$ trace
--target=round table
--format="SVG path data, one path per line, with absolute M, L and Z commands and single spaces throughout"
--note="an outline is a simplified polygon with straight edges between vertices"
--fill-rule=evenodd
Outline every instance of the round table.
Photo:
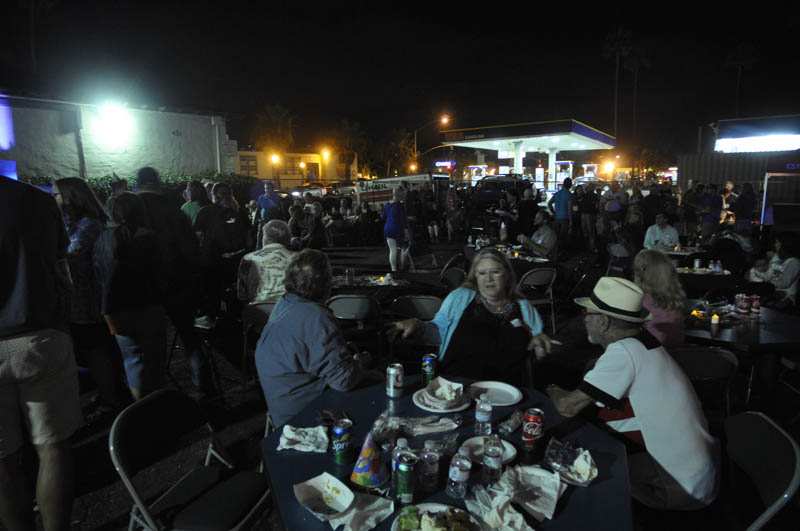
M 578 418 L 566 420 L 557 414 L 549 398 L 535 390 L 523 389 L 524 400 L 515 406 L 494 408 L 493 426 L 517 409 L 536 406 L 545 412 L 545 437 L 539 444 L 544 445 L 550 436 L 570 441 L 590 451 L 598 467 L 599 475 L 588 487 L 570 487 L 560 499 L 553 519 L 536 525 L 536 529 L 555 530 L 607 530 L 624 531 L 633 529 L 627 459 L 624 444 L 599 428 Z M 275 506 L 286 529 L 329 531 L 330 525 L 318 520 L 295 499 L 292 486 L 327 471 L 350 486 L 349 479 L 353 464 L 335 465 L 331 454 L 303 453 L 292 450 L 277 452 L 280 432 L 273 432 L 261 442 L 266 473 L 269 477 Z M 352 437 L 355 448 L 359 448 L 375 419 L 388 405 L 384 384 L 380 383 L 349 392 L 326 391 L 288 423 L 294 427 L 317 426 L 319 411 L 323 409 L 345 411 L 354 422 Z M 463 500 L 455 500 L 445 495 L 443 478 L 449 465 L 449 456 L 445 456 L 439 465 L 443 473 L 437 490 L 432 494 L 415 493 L 415 503 L 434 502 L 465 508 Z M 411 393 L 420 388 L 417 378 L 409 377 L 404 395 L 395 401 L 398 416 L 418 417 L 431 415 L 412 404 Z M 459 414 L 466 420 L 459 430 L 459 444 L 474 435 L 474 406 Z M 512 464 L 517 464 L 529 455 L 522 451 L 520 428 L 507 439 L 518 448 L 518 456 Z M 422 448 L 425 439 L 441 439 L 451 432 L 408 438 L 411 448 Z M 395 502 L 396 513 L 380 523 L 375 529 L 388 531 L 401 506 Z M 474 466 L 471 481 L 480 477 Z
M 522 250 L 515 250 L 509 247 L 505 247 L 512 250 L 505 253 L 513 269 L 518 280 L 526 273 L 533 269 L 544 267 L 553 267 L 554 263 L 549 259 L 533 256 Z M 471 263 L 477 252 L 473 246 L 469 245 L 464 247 L 464 254 L 467 261 Z

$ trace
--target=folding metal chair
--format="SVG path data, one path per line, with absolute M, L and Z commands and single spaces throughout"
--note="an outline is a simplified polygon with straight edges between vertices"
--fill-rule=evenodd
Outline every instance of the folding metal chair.
M 381 311 L 379 302 L 372 296 L 360 294 L 343 294 L 332 297 L 327 301 L 326 305 L 341 324 L 344 334 L 347 339 L 358 343 L 366 339 L 374 339 L 377 335 L 378 339 L 377 347 L 379 351 L 383 353 L 383 343 L 380 332 L 380 323 Z
M 555 302 L 553 291 L 553 286 L 556 280 L 557 272 L 556 268 L 535 268 L 525 273 L 520 280 L 517 287 L 520 292 L 527 297 L 531 304 L 535 306 L 546 305 L 550 305 L 551 311 L 551 323 L 553 336 L 556 332 Z
M 242 384 L 247 385 L 249 373 L 249 361 L 250 355 L 254 350 L 252 338 L 255 331 L 259 334 L 268 321 L 271 313 L 276 303 L 261 303 L 259 304 L 251 304 L 243 307 L 241 315 L 242 325 L 242 355 L 240 367 L 242 378 Z
M 761 529 L 774 518 L 796 493 L 800 484 L 800 448 L 793 438 L 763 413 L 750 411 L 728 418 L 725 423 L 725 430 L 727 437 L 727 454 L 731 461 L 748 476 L 753 483 L 766 509 L 747 527 L 748 531 L 755 531 Z M 742 499 L 751 500 L 750 496 Z M 761 510 L 760 503 L 756 509 Z M 743 501 L 737 499 L 737 504 Z
M 214 432 L 197 403 L 178 391 L 165 389 L 155 392 L 127 407 L 115 419 L 109 435 L 109 450 L 112 463 L 133 500 L 128 529 L 132 531 L 138 528 L 150 531 L 169 529 L 195 530 L 224 529 L 239 530 L 250 524 L 261 514 L 269 496 L 269 488 L 264 475 L 250 471 L 232 472 L 233 465 L 222 455 L 222 449 L 216 442 Z M 202 465 L 194 466 L 150 503 L 146 503 L 147 495 L 134 485 L 135 476 L 149 467 L 186 449 L 199 431 L 210 440 Z M 223 466 L 211 466 L 212 459 Z
M 440 277 L 440 281 L 451 291 L 461 286 L 466 278 L 466 273 L 464 270 L 457 267 L 451 267 L 445 270 L 444 270 Z
M 390 312 L 395 315 L 405 318 L 416 318 L 422 320 L 428 321 L 432 320 L 442 304 L 442 300 L 438 297 L 426 295 L 407 295 L 396 298 L 390 305 Z
M 715 347 L 707 347 L 686 345 L 681 347 L 671 347 L 668 352 L 683 370 L 691 382 L 697 387 L 704 387 L 709 385 L 722 387 L 722 398 L 721 402 L 724 412 L 724 418 L 730 417 L 731 409 L 731 386 L 739 365 L 738 357 L 730 351 Z

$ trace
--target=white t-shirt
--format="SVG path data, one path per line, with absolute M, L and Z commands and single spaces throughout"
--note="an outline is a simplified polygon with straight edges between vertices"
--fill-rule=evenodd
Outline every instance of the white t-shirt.
M 605 408 L 598 413 L 610 428 L 643 445 L 648 452 L 677 482 L 693 498 L 706 505 L 716 497 L 716 440 L 708 433 L 707 423 L 692 385 L 682 370 L 657 340 L 645 331 L 635 338 L 627 338 L 610 344 L 591 371 L 586 374 L 580 388 Z

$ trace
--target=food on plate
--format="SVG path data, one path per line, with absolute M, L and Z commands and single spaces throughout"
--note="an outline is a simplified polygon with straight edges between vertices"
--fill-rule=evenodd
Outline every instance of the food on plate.
M 420 511 L 415 507 L 411 506 L 404 509 L 398 518 L 397 525 L 398 531 L 473 531 L 478 529 L 474 524 L 467 512 L 459 509 L 449 508 L 445 511 L 439 512 Z

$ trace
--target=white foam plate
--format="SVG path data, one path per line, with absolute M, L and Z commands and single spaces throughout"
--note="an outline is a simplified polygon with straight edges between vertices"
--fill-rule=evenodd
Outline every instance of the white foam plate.
M 464 403 L 455 407 L 447 409 L 440 409 L 434 408 L 425 403 L 422 395 L 426 389 L 421 389 L 412 394 L 412 402 L 422 410 L 434 413 L 449 413 L 463 411 L 471 406 L 471 402 L 466 396 Z
M 414 505 L 420 513 L 424 512 L 433 513 L 445 512 L 450 508 L 466 512 L 469 517 L 470 521 L 474 526 L 474 529 L 478 530 L 482 529 L 480 522 L 471 514 L 466 511 L 466 510 L 439 503 L 422 503 Z M 392 524 L 390 531 L 398 531 L 399 527 L 399 513 Z
M 473 383 L 469 388 L 469 395 L 476 398 L 482 394 L 487 394 L 489 400 L 494 407 L 512 406 L 518 403 L 522 400 L 523 396 L 521 391 L 512 385 L 497 381 L 483 381 Z
M 483 458 L 484 436 L 476 436 L 464 441 L 461 446 L 468 448 L 471 460 L 475 463 L 481 463 Z M 512 461 L 517 456 L 517 451 L 513 444 L 505 440 L 501 439 L 504 448 L 503 457 L 503 464 L 507 464 Z

